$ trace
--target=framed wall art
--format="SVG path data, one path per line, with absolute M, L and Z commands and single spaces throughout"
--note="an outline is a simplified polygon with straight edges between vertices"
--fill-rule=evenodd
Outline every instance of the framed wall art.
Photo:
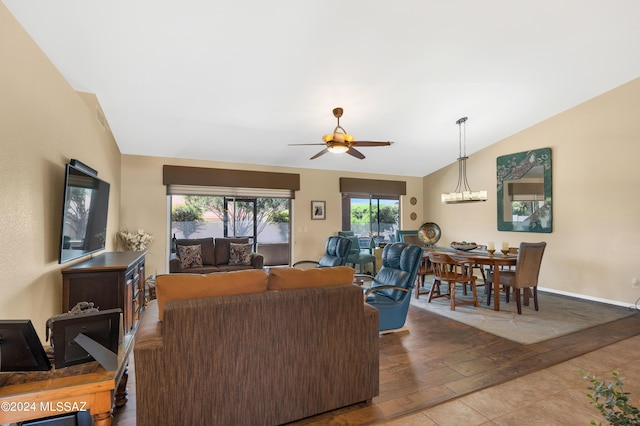
M 311 201 L 311 219 L 314 220 L 325 220 L 326 218 L 326 201 Z

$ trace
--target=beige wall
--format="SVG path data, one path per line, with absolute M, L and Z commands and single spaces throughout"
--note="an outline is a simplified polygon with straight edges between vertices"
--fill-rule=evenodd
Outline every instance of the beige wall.
M 470 156 L 467 164 L 469 181 L 474 190 L 488 189 L 490 199 L 485 203 L 444 205 L 439 202 L 440 193 L 452 191 L 457 181 L 457 165 L 452 165 L 424 178 L 425 196 L 425 216 L 438 223 L 442 230 L 441 244 L 448 244 L 452 241 L 471 240 L 481 243 L 508 241 L 512 247 L 522 241 L 546 241 L 548 245 L 543 261 L 540 286 L 557 291 L 632 305 L 640 295 L 640 291 L 631 287 L 632 277 L 640 277 L 640 197 L 640 176 L 638 163 L 640 152 L 640 78 L 542 122 Z M 497 156 L 551 146 L 553 181 L 553 233 L 547 234 L 497 231 L 496 174 L 496 160 Z
M 2 222 L 0 253 L 0 319 L 31 319 L 43 340 L 46 319 L 62 310 L 61 267 L 57 262 L 59 244 L 65 164 L 73 157 L 97 169 L 101 178 L 111 183 L 109 229 L 117 229 L 120 194 L 120 153 L 111 134 L 100 126 L 96 118 L 97 101 L 94 96 L 75 92 L 0 2 L 0 41 L 0 63 L 2 67 L 0 74 L 0 215 Z
M 422 223 L 422 205 L 411 206 L 408 200 L 413 196 L 420 198 L 423 191 L 421 177 L 396 176 L 307 169 L 299 169 L 216 162 L 140 156 L 122 155 L 122 176 L 121 225 L 130 229 L 143 228 L 154 235 L 154 242 L 149 248 L 147 260 L 147 270 L 149 274 L 165 273 L 167 264 L 168 230 L 168 213 L 166 189 L 162 182 L 162 168 L 163 164 L 264 171 L 274 171 L 288 173 L 299 173 L 301 190 L 297 192 L 293 207 L 293 219 L 292 223 L 294 248 L 293 260 L 318 259 L 323 255 L 326 238 L 330 235 L 335 235 L 341 226 L 341 195 L 339 191 L 339 177 L 352 177 L 376 179 L 401 180 L 407 182 L 407 196 L 401 197 L 402 228 L 415 229 Z M 312 200 L 326 200 L 326 220 L 311 220 L 310 205 Z M 414 222 L 409 217 L 411 212 L 416 212 L 418 217 Z

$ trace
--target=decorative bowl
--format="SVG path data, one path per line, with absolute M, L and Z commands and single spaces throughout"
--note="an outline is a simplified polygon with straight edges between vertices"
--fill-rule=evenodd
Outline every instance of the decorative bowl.
M 423 244 L 427 246 L 434 245 L 437 243 L 440 238 L 441 234 L 441 230 L 439 226 L 435 223 L 431 222 L 427 222 L 420 227 L 418 231 L 418 237 Z
M 468 251 L 472 250 L 477 248 L 479 246 L 474 242 L 469 242 L 464 241 L 460 242 L 451 242 L 450 247 L 457 250 Z

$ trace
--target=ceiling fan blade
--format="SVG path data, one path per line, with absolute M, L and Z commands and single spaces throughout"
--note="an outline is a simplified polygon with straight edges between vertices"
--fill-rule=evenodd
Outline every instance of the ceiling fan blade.
M 315 159 L 324 154 L 328 152 L 328 149 L 325 148 L 325 149 L 319 152 L 315 155 L 310 158 L 310 160 L 311 160 Z
M 350 146 L 349 150 L 346 153 L 351 155 L 359 159 L 364 159 L 365 157 L 362 153 L 351 146 Z
M 394 142 L 383 142 L 363 141 L 355 141 L 351 142 L 351 145 L 360 146 L 369 146 L 367 147 L 376 146 L 388 146 L 392 144 Z
M 327 145 L 324 143 L 308 143 L 304 144 L 288 144 L 288 146 L 316 146 Z

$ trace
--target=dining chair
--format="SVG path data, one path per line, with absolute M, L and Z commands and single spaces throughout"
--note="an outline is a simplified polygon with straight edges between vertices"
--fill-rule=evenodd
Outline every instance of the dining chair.
M 359 272 L 363 274 L 363 268 L 365 264 L 371 263 L 373 266 L 373 271 L 371 275 L 375 275 L 377 268 L 375 255 L 364 252 L 361 248 L 359 238 L 354 236 L 348 236 L 351 242 L 351 247 L 350 252 L 346 259 L 346 264 L 353 264 L 355 269 L 355 265 L 359 265 Z
M 471 273 L 473 274 L 475 269 L 479 270 L 482 277 L 482 284 L 479 284 L 476 278 L 476 287 L 480 286 L 484 286 L 484 292 L 486 295 L 487 291 L 486 285 L 487 283 L 487 279 L 483 265 L 476 263 L 474 263 L 471 269 L 472 269 Z M 486 251 L 488 246 L 484 245 L 478 245 L 477 249 L 481 251 Z M 467 295 L 467 284 L 464 284 L 463 287 L 464 295 Z
M 467 305 L 472 304 L 477 307 L 478 303 L 476 284 L 476 278 L 473 274 L 473 269 L 474 261 L 470 259 L 456 259 L 444 253 L 434 252 L 430 252 L 429 257 L 433 270 L 434 279 L 429 296 L 428 303 L 434 298 L 443 297 L 449 297 L 451 302 L 451 310 L 455 310 L 455 306 Z M 470 284 L 473 296 L 472 300 L 456 301 L 456 284 Z M 441 293 L 440 286 L 444 282 L 448 282 L 448 293 Z
M 504 287 L 506 294 L 506 302 L 509 302 L 510 289 L 514 288 L 518 314 L 522 314 L 521 301 L 521 289 L 531 289 L 533 294 L 535 311 L 539 310 L 537 291 L 538 280 L 542 258 L 547 242 L 533 243 L 522 242 L 519 247 L 515 270 L 508 270 L 500 271 L 500 284 Z M 493 272 L 488 272 L 488 281 L 492 284 L 488 286 L 488 305 L 490 305 L 493 280 Z
M 433 273 L 432 266 L 428 256 L 423 255 L 418 271 L 416 281 L 415 294 L 415 298 L 418 299 L 420 295 L 425 295 L 430 293 L 430 290 L 424 290 L 425 286 L 424 287 L 426 276 Z
M 315 267 L 324 267 L 343 266 L 346 264 L 346 260 L 351 248 L 351 241 L 348 237 L 336 236 L 331 236 L 326 240 L 325 247 L 325 254 L 319 261 L 309 260 L 303 260 L 295 262 L 292 266 L 293 267 L 305 269 L 305 265 Z

